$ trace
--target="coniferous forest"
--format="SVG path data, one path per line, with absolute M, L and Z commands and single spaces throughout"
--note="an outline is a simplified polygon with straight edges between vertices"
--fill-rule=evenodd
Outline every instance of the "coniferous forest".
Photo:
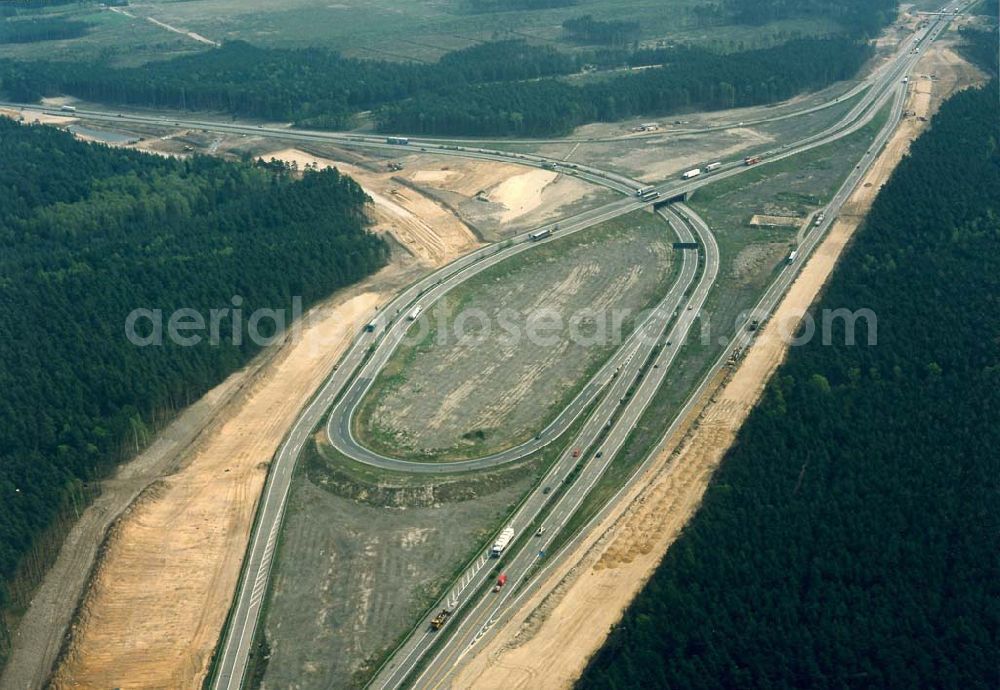
M 0 61 L 0 91 L 18 102 L 65 94 L 105 104 L 226 112 L 238 115 L 293 122 L 300 126 L 341 129 L 353 126 L 359 113 L 370 111 L 381 131 L 444 135 L 547 136 L 565 134 L 583 123 L 690 110 L 731 108 L 771 103 L 853 76 L 873 52 L 867 40 L 894 17 L 895 0 L 727 0 L 712 11 L 730 21 L 751 24 L 801 17 L 824 17 L 835 20 L 841 31 L 828 36 L 795 39 L 772 47 L 721 55 L 695 46 L 679 45 L 630 53 L 624 47 L 635 38 L 639 24 L 628 21 L 598 21 L 587 15 L 565 22 L 566 30 L 585 42 L 610 45 L 616 48 L 572 55 L 519 40 L 494 41 L 447 53 L 433 65 L 353 59 L 328 50 L 263 48 L 240 41 L 226 42 L 221 48 L 131 68 L 117 68 L 104 62 Z M 580 83 L 565 80 L 587 63 L 604 66 L 657 65 L 653 69 Z M 554 5 L 555 0 L 504 5 L 504 9 L 537 9 Z M 491 12 L 499 8 L 477 1 L 468 7 Z
M 789 353 L 710 484 L 702 506 L 587 669 L 578 686 L 582 688 L 922 688 L 988 689 L 1000 687 L 1000 340 L 1000 122 L 995 81 L 989 88 L 964 92 L 948 101 L 879 195 L 870 214 L 814 311 L 819 324 L 821 309 L 871 309 L 877 316 L 877 344 L 869 346 L 867 321 L 858 321 L 857 344 L 846 346 L 843 321 L 833 330 L 831 346 L 817 338 Z
M 50 127 L 24 126 L 0 117 L 0 341 L 0 592 L 0 663 L 7 640 L 3 610 L 25 605 L 26 588 L 51 554 L 32 552 L 41 534 L 66 511 L 81 509 L 88 485 L 149 440 L 156 426 L 242 365 L 260 348 L 244 332 L 234 341 L 231 315 L 221 323 L 219 345 L 180 346 L 167 337 L 168 316 L 184 306 L 207 316 L 211 308 L 233 308 L 235 296 L 242 299 L 243 324 L 258 307 L 290 310 L 297 295 L 305 306 L 378 269 L 387 259 L 387 245 L 366 230 L 366 195 L 354 181 L 333 171 L 308 172 L 298 180 L 279 166 L 230 163 L 204 156 L 181 160 L 78 142 L 69 134 Z M 162 309 L 163 344 L 138 347 L 126 339 L 126 318 L 136 308 Z M 14 592 L 9 586 L 28 553 L 34 570 Z M 141 320 L 135 328 L 140 335 L 152 334 L 152 321 Z M 274 331 L 266 319 L 264 336 Z

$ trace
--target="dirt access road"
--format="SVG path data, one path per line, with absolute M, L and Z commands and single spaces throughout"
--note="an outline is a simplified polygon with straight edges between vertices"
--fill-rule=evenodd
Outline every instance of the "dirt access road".
M 454 687 L 498 690 L 571 687 L 592 655 L 602 645 L 609 629 L 640 590 L 698 506 L 712 474 L 773 373 L 787 353 L 785 333 L 789 333 L 822 288 L 879 190 L 926 123 L 919 118 L 931 116 L 942 100 L 958 89 L 983 81 L 981 73 L 939 42 L 918 64 L 918 73 L 929 77 L 914 80 L 906 110 L 916 113 L 905 119 L 802 272 L 732 378 L 709 388 L 704 400 L 616 510 L 601 523 L 562 568 L 556 571 L 539 591 L 462 670 L 453 683 Z

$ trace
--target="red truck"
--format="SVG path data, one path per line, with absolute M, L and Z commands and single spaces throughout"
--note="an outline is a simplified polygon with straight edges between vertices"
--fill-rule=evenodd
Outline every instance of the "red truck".
M 497 580 L 497 581 L 493 590 L 495 592 L 499 592 L 505 584 L 507 580 L 507 576 L 505 573 L 501 573 Z
M 751 156 L 744 159 L 744 164 L 748 166 L 753 165 L 761 161 L 761 156 L 757 155 L 755 156 Z

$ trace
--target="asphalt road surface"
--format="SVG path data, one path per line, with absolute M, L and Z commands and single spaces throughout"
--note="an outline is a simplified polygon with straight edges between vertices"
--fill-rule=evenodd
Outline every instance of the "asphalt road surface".
M 656 390 L 714 280 L 717 261 L 714 239 L 698 218 L 681 206 L 672 220 L 678 230 L 685 225 L 700 238 L 705 266 L 689 299 L 692 309 L 680 309 L 678 318 L 650 318 L 648 328 L 658 336 L 652 342 L 671 340 L 676 346 L 653 348 L 641 357 L 642 342 L 632 342 L 616 356 L 621 365 L 618 375 L 595 391 L 587 388 L 599 400 L 572 447 L 581 448 L 581 458 L 560 458 L 538 490 L 528 496 L 512 519 L 515 529 L 530 524 L 551 496 L 555 503 L 545 519 L 550 540 L 569 517 L 609 463 Z M 364 364 L 370 345 L 377 345 L 371 361 L 391 355 L 392 341 L 386 339 L 405 327 L 390 324 L 388 332 L 360 333 L 340 365 L 300 415 L 272 462 L 233 606 L 218 653 L 212 687 L 232 690 L 241 687 L 267 584 L 295 461 L 310 434 Z M 399 688 L 419 666 L 427 668 L 415 681 L 419 687 L 431 686 L 444 680 L 468 649 L 486 636 L 515 597 L 528 590 L 518 586 L 517 574 L 534 564 L 548 542 L 540 537 L 537 543 L 504 555 L 504 566 L 511 578 L 501 597 L 475 596 L 492 571 L 479 556 L 439 604 L 464 609 L 454 622 L 435 634 L 427 633 L 426 621 L 420 622 L 379 673 L 372 685 Z M 408 145 L 395 145 L 350 135 L 234 125 L 222 123 L 81 110 L 73 115 L 95 120 L 177 125 L 224 133 L 241 133 L 298 141 L 325 141 L 347 146 L 411 150 L 416 147 L 441 154 L 549 166 L 625 193 L 628 197 L 561 222 L 558 237 L 645 205 L 633 196 L 637 181 L 591 167 L 568 165 L 539 157 L 410 140 Z M 919 58 L 909 48 L 936 37 L 946 22 L 939 19 L 921 36 L 904 42 L 898 55 L 864 82 L 864 96 L 837 125 L 809 138 L 764 153 L 764 164 L 834 141 L 869 123 L 884 103 L 904 90 L 898 84 Z M 381 310 L 389 322 L 419 300 L 432 300 L 463 279 L 483 269 L 473 264 L 503 258 L 531 243 L 526 234 L 516 237 L 509 248 L 487 247 L 462 257 L 409 287 Z M 873 158 L 876 146 L 827 209 L 827 220 L 807 236 L 796 260 L 786 268 L 758 306 L 763 312 L 772 309 Z M 741 161 L 731 161 L 715 172 L 685 183 L 672 182 L 660 187 L 660 200 L 679 197 L 703 185 L 746 170 Z M 544 493 L 544 486 L 556 487 L 578 463 L 581 469 L 566 490 Z M 350 392 L 365 381 L 359 376 L 339 410 L 348 410 L 360 398 Z M 443 647 L 422 665 L 433 638 L 446 638 Z M 897 122 L 902 109 L 898 97 L 890 125 Z M 425 471 L 426 464 L 412 463 L 404 467 L 411 471 Z M 749 336 L 743 332 L 733 347 L 739 347 Z M 878 147 L 892 130 L 886 125 Z M 600 436 L 600 450 L 593 446 Z
M 545 571 L 558 561 L 558 554 L 547 554 L 547 547 L 573 515 L 623 443 L 665 375 L 676 348 L 664 348 L 657 357 L 657 365 L 647 371 L 619 417 L 604 417 L 606 409 L 596 411 L 570 448 L 583 448 L 590 456 L 567 491 L 546 494 L 543 487 L 557 485 L 572 471 L 577 459 L 563 457 L 509 522 L 516 529 L 532 525 L 546 500 L 557 501 L 545 519 L 546 532 L 512 554 L 501 554 L 502 569 L 509 579 L 498 594 L 484 588 L 495 572 L 486 553 L 482 554 L 449 593 L 405 641 L 371 683 L 372 688 L 393 688 L 410 685 L 422 688 L 436 688 L 446 683 L 465 655 L 483 641 L 495 627 L 531 590 L 532 583 L 540 581 Z M 894 100 L 890 117 L 857 167 L 852 171 L 827 207 L 824 221 L 807 232 L 795 257 L 772 284 L 748 318 L 763 321 L 771 313 L 818 242 L 824 236 L 845 201 L 860 182 L 901 119 L 906 90 L 899 80 L 917 61 L 906 50 L 894 67 L 885 71 L 881 95 L 869 99 L 870 115 L 857 121 L 865 125 L 889 98 Z M 698 234 L 706 251 L 706 269 L 692 298 L 693 309 L 699 309 L 713 283 L 718 263 L 717 248 L 704 222 L 680 203 L 676 209 Z M 696 394 L 734 352 L 740 352 L 748 345 L 754 334 L 744 327 L 711 369 Z M 446 608 L 453 611 L 451 625 L 435 632 L 429 626 L 429 617 Z M 609 422 L 612 426 L 600 443 L 601 457 L 593 447 L 595 428 L 604 429 Z M 525 578 L 540 561 L 546 564 L 528 584 Z M 806 148 L 826 143 L 830 134 L 816 137 Z M 935 25 L 923 38 L 931 40 L 942 27 Z M 687 334 L 672 333 L 669 339 L 679 344 Z M 447 634 L 446 641 L 435 649 L 434 640 Z M 698 395 L 691 395 L 684 410 L 688 409 Z M 677 416 L 666 437 L 682 417 L 683 413 Z M 611 394 L 601 402 L 616 403 Z M 856 123 L 844 129 L 853 131 L 860 127 Z M 630 380 L 632 373 L 626 373 L 623 380 Z M 463 592 L 471 592 L 464 601 Z M 684 328 L 680 321 L 674 328 Z

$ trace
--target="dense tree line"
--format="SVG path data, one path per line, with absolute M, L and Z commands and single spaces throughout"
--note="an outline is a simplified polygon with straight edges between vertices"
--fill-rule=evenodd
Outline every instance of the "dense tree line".
M 242 115 L 293 121 L 306 125 L 345 127 L 354 113 L 422 93 L 491 82 L 529 79 L 577 71 L 576 60 L 551 48 L 530 46 L 522 41 L 504 41 L 479 45 L 447 54 L 435 65 L 348 59 L 335 52 L 317 48 L 295 50 L 259 48 L 238 40 L 217 49 L 129 69 L 115 69 L 103 64 L 52 62 L 0 63 L 0 87 L 13 98 L 27 101 L 62 92 L 104 103 L 200 110 L 220 110 Z
M 10 584 L 20 562 L 85 483 L 100 478 L 149 439 L 154 428 L 246 362 L 260 347 L 249 338 L 249 316 L 260 307 L 289 310 L 298 295 L 305 306 L 373 272 L 387 260 L 386 244 L 367 231 L 366 195 L 354 181 L 334 171 L 308 172 L 299 180 L 278 167 L 231 163 L 205 157 L 182 160 L 81 143 L 53 127 L 23 126 L 0 117 L 0 341 L 0 538 L 0 663 L 4 655 L 4 608 L 25 605 L 23 586 L 11 602 Z M 216 345 L 206 332 L 200 345 L 184 347 L 168 338 L 169 316 L 178 308 L 192 308 L 208 320 L 210 309 L 232 308 L 240 300 L 241 316 L 223 314 Z M 162 309 L 163 344 L 139 347 L 126 338 L 126 320 L 136 308 Z M 135 325 L 140 336 L 154 333 L 153 318 L 144 318 Z M 275 331 L 269 317 L 262 324 L 265 337 Z
M 737 22 L 752 24 L 763 24 L 778 20 L 807 17 L 823 17 L 835 20 L 851 34 L 856 36 L 865 35 L 871 37 L 895 18 L 898 4 L 897 0 L 724 0 L 725 7 Z
M 640 30 L 640 23 L 633 21 L 609 20 L 596 20 L 590 15 L 565 20 L 562 24 L 564 31 L 574 40 L 585 43 L 601 44 L 611 46 L 624 46 L 638 38 Z
M 459 5 L 464 11 L 472 13 L 485 13 L 547 9 L 571 6 L 577 4 L 577 0 L 458 0 Z
M 7 43 L 26 43 L 51 40 L 61 40 L 77 38 L 85 34 L 90 25 L 84 22 L 55 17 L 34 19 L 8 20 L 0 22 L 0 44 Z
M 351 126 L 360 111 L 372 111 L 382 131 L 451 135 L 514 135 L 537 136 L 562 134 L 585 122 L 692 109 L 736 107 L 769 103 L 852 76 L 872 52 L 866 41 L 847 36 L 795 39 L 775 46 L 725 55 L 688 47 L 638 51 L 630 56 L 621 46 L 589 55 L 571 56 L 518 40 L 483 44 L 446 54 L 434 65 L 349 59 L 324 49 L 266 49 L 235 40 L 218 49 L 133 68 L 116 69 L 104 63 L 30 62 L 0 61 L 0 89 L 10 98 L 26 102 L 63 93 L 103 103 L 165 108 L 224 111 L 239 115 L 291 121 L 298 125 L 339 129 Z M 839 5 L 825 0 L 754 4 L 749 0 L 731 0 L 751 18 L 758 15 L 746 8 L 769 7 L 782 16 L 809 11 L 830 13 L 846 24 L 851 34 L 863 34 L 862 23 L 882 21 L 878 10 L 887 0 L 876 0 L 865 14 L 854 0 Z M 557 78 L 578 71 L 584 61 L 608 67 L 618 64 L 665 66 L 576 86 Z M 574 30 L 616 40 L 630 31 L 630 22 L 602 22 L 585 17 L 569 21 Z
M 959 49 L 964 56 L 989 74 L 997 76 L 1000 69 L 998 50 L 998 36 L 996 30 L 979 30 L 965 27 L 960 30 L 963 42 Z
M 853 76 L 872 52 L 869 45 L 844 38 L 796 40 L 771 48 L 723 56 L 696 48 L 675 48 L 644 52 L 641 59 L 665 66 L 578 86 L 555 80 L 507 83 L 463 89 L 451 89 L 421 95 L 383 108 L 377 113 L 381 129 L 388 131 L 404 131 L 419 134 L 516 135 L 534 136 L 564 134 L 580 124 L 596 120 L 611 121 L 634 115 L 662 113 L 690 109 L 718 109 L 770 103 Z
M 996 424 L 1000 403 L 1000 119 L 996 83 L 988 88 L 963 92 L 947 102 L 883 190 L 814 312 L 819 324 L 821 309 L 871 309 L 877 316 L 877 335 L 869 321 L 859 321 L 855 346 L 845 345 L 845 327 L 839 320 L 828 346 L 818 337 L 790 352 L 714 477 L 700 509 L 582 676 L 580 688 L 924 688 L 1000 688 L 1000 427 Z

